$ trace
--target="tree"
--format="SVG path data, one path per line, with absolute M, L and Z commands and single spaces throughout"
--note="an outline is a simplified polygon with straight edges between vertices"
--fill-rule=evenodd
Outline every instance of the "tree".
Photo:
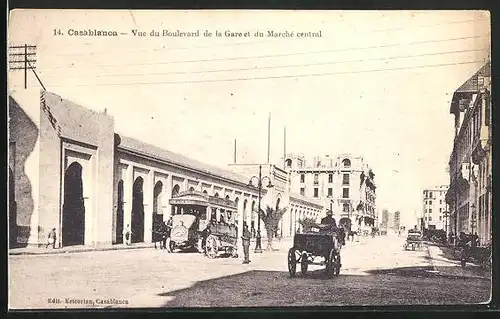
M 268 244 L 267 246 L 267 250 L 273 250 L 272 244 L 274 235 L 277 232 L 279 223 L 281 219 L 286 212 L 288 208 L 278 208 L 277 210 L 267 205 L 265 211 L 261 209 L 258 214 L 264 224 L 266 231 Z
M 316 220 L 312 218 L 308 217 L 304 217 L 306 218 L 299 219 L 298 222 L 302 227 L 302 230 L 305 232 L 309 231 L 312 227 L 316 225 Z

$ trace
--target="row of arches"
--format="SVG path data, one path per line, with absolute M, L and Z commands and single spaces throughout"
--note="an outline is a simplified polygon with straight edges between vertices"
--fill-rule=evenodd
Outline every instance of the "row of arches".
M 131 242 L 140 242 L 144 241 L 144 225 L 145 220 L 144 205 L 144 179 L 139 176 L 134 181 L 132 189 L 132 207 L 130 228 L 132 233 Z M 123 239 L 122 235 L 124 228 L 124 191 L 123 180 L 118 181 L 117 204 L 117 208 L 116 243 L 123 243 Z M 162 181 L 157 181 L 154 186 L 153 191 L 153 230 L 158 223 L 163 223 L 163 217 L 164 213 L 162 210 L 163 206 L 161 201 L 164 193 L 164 186 Z M 255 200 L 250 201 L 244 198 L 242 209 L 242 217 L 245 222 L 249 219 L 248 210 L 250 207 L 251 224 L 254 224 L 257 214 L 254 213 L 256 204 Z M 180 186 L 176 183 L 173 187 L 169 199 L 180 193 Z M 239 208 L 239 196 L 233 200 Z M 174 207 L 172 207 L 170 214 L 175 214 Z M 213 196 L 220 197 L 219 193 L 215 192 Z M 195 191 L 194 187 L 190 187 L 188 191 Z M 226 195 L 225 199 L 230 199 L 230 195 Z M 208 190 L 203 190 L 203 193 L 208 194 Z

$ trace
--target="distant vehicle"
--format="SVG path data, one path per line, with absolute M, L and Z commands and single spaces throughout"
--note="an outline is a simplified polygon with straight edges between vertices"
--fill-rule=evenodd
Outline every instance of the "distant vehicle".
M 180 193 L 172 198 L 169 202 L 179 213 L 172 216 L 173 225 L 166 245 L 169 252 L 173 252 L 178 249 L 183 250 L 192 249 L 196 248 L 199 252 L 203 253 L 210 258 L 216 258 L 221 252 L 237 258 L 237 228 L 236 224 L 237 208 L 236 203 L 227 199 L 220 198 L 196 191 L 186 191 Z
M 403 246 L 404 249 L 407 250 L 411 249 L 413 251 L 422 247 L 422 232 L 421 232 L 417 230 L 409 230 L 405 244 Z

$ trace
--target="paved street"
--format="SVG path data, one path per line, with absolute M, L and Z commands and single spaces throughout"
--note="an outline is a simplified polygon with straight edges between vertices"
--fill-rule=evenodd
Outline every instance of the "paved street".
M 252 264 L 241 265 L 241 259 L 224 258 L 211 260 L 197 253 L 185 253 L 169 254 L 162 250 L 144 249 L 91 252 L 48 255 L 26 255 L 10 256 L 9 304 L 11 308 L 161 307 L 306 306 L 433 304 L 458 304 L 487 302 L 490 295 L 490 280 L 485 279 L 448 276 L 442 257 L 438 268 L 434 267 L 435 257 L 431 256 L 427 248 L 419 251 L 406 251 L 402 249 L 403 237 L 383 236 L 362 240 L 358 243 L 349 243 L 342 251 L 342 269 L 339 277 L 329 279 L 324 277 L 323 267 L 311 265 L 308 275 L 290 279 L 287 269 L 287 252 L 292 243 L 288 239 L 279 244 L 280 250 L 251 256 Z M 449 269 L 457 266 L 450 264 Z

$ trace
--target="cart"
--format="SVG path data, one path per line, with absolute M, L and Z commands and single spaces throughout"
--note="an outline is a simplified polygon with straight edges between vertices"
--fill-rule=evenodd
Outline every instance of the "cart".
M 328 229 L 319 224 L 319 231 L 313 229 L 313 230 L 300 234 L 295 234 L 293 247 L 288 251 L 288 267 L 289 273 L 292 278 L 296 276 L 296 270 L 297 264 L 300 264 L 302 275 L 307 275 L 308 265 L 324 265 L 327 276 L 339 276 L 341 265 L 341 258 L 340 253 L 341 247 L 338 235 L 339 233 L 337 229 Z M 324 258 L 324 261 L 320 262 L 315 261 L 317 257 Z

